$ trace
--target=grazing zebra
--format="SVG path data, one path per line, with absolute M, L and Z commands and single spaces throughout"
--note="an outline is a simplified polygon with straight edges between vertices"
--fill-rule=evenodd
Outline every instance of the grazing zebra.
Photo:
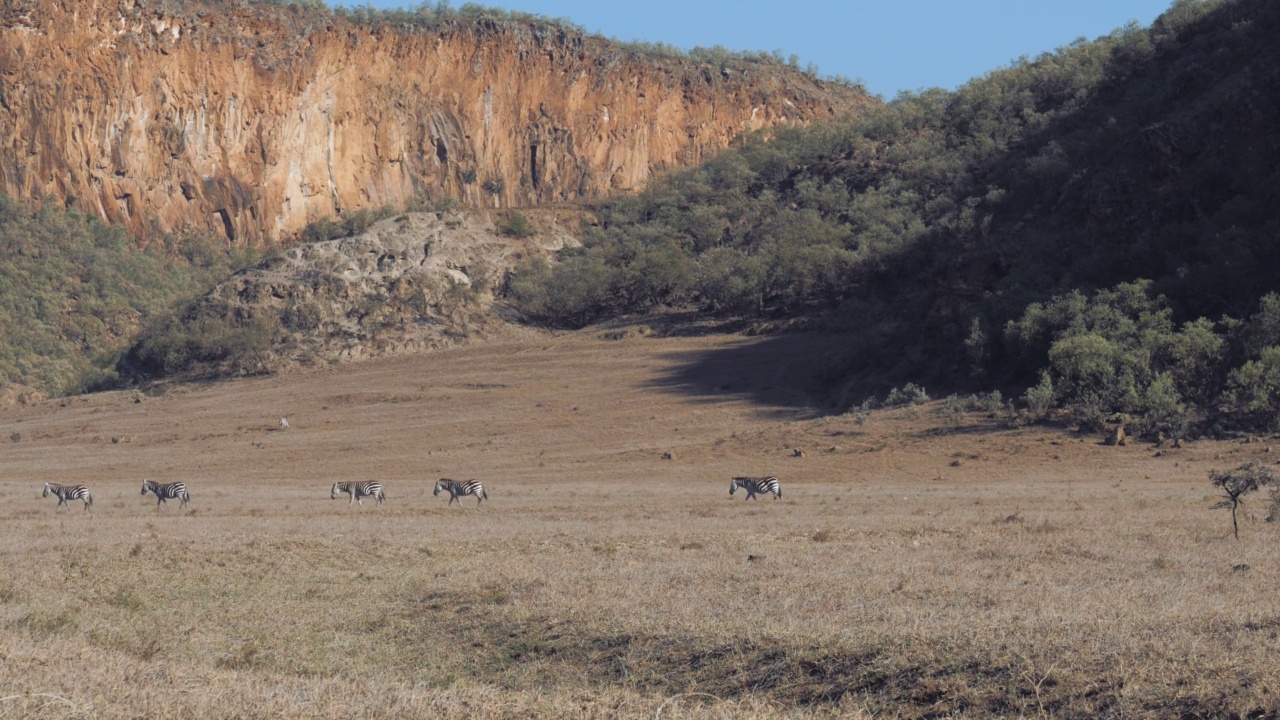
M 757 494 L 773 493 L 775 501 L 781 497 L 780 480 L 774 476 L 766 477 L 734 477 L 731 482 L 729 493 L 731 497 L 738 488 L 746 490 L 748 500 L 757 498 Z
M 157 509 L 163 503 L 167 503 L 167 499 L 177 499 L 181 500 L 180 507 L 185 507 L 189 500 L 187 486 L 183 482 L 167 483 L 159 483 L 149 480 L 143 480 L 141 494 L 145 495 L 148 491 L 154 493 L 157 498 Z
M 446 478 L 442 478 L 437 481 L 433 494 L 438 496 L 443 491 L 447 491 L 450 495 L 450 504 L 456 501 L 460 503 L 459 496 L 473 495 L 477 497 L 478 505 L 485 500 L 487 496 L 481 482 L 477 480 L 457 481 Z
M 45 482 L 42 497 L 47 497 L 51 494 L 56 495 L 59 501 L 58 506 L 66 505 L 69 509 L 68 501 L 72 499 L 78 499 L 83 501 L 85 510 L 88 511 L 93 501 L 90 493 L 85 485 L 63 485 Z
M 379 505 L 386 499 L 381 483 L 374 481 L 362 481 L 358 482 L 335 483 L 331 490 L 331 499 L 337 499 L 340 493 L 346 493 L 350 495 L 350 503 L 358 503 L 362 508 L 362 502 L 361 498 L 367 496 L 375 498 Z

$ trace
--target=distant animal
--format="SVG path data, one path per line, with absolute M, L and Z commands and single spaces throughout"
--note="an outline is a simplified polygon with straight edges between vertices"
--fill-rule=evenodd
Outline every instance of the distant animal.
M 350 495 L 349 505 L 355 503 L 362 506 L 362 497 L 373 497 L 380 506 L 385 499 L 385 494 L 381 483 L 374 481 L 362 481 L 356 482 L 335 483 L 331 490 L 331 499 L 337 499 L 342 492 Z
M 141 494 L 145 495 L 148 491 L 154 493 L 157 498 L 157 509 L 163 503 L 167 503 L 168 499 L 180 499 L 180 507 L 185 507 L 190 499 L 186 484 L 181 482 L 169 483 L 159 483 L 149 480 L 143 480 Z
M 774 476 L 766 477 L 734 477 L 731 482 L 729 493 L 731 497 L 738 488 L 746 490 L 748 500 L 757 499 L 757 494 L 773 493 L 775 501 L 781 497 L 780 480 Z
M 64 485 L 52 483 L 45 483 L 42 497 L 48 497 L 51 493 L 59 498 L 58 506 L 69 506 L 68 501 L 74 499 L 83 500 L 86 512 L 92 504 L 92 498 L 89 490 L 83 485 Z
M 432 494 L 438 496 L 443 490 L 450 494 L 450 504 L 456 501 L 460 503 L 459 496 L 473 495 L 477 497 L 478 505 L 485 500 L 487 496 L 481 482 L 477 480 L 457 481 L 446 478 L 439 478 Z
M 282 417 L 279 421 L 278 425 L 280 430 L 286 430 L 290 427 L 287 419 Z

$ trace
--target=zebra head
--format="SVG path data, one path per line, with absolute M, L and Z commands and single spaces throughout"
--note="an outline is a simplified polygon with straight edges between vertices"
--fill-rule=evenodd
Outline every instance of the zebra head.
M 433 491 L 433 496 L 438 496 L 442 490 L 447 490 L 446 483 L 450 483 L 452 482 L 445 478 L 440 478 L 437 482 Z
M 331 492 L 331 499 L 338 499 L 340 492 L 339 488 L 339 484 L 335 483 L 332 487 Z
M 49 483 L 46 482 L 43 489 L 42 497 L 47 497 L 52 491 Z
M 739 486 L 739 479 L 735 478 L 731 480 L 729 491 L 730 496 L 733 496 L 736 490 Z
M 149 490 L 154 490 L 154 482 L 147 480 L 143 480 L 141 488 L 141 495 L 145 495 Z

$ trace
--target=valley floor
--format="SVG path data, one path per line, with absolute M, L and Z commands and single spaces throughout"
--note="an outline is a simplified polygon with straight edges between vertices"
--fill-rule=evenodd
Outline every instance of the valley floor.
M 1055 428 L 1016 428 L 982 412 L 949 413 L 944 403 L 828 417 L 808 407 L 789 356 L 819 363 L 830 338 L 661 337 L 589 331 L 263 378 L 170 388 L 162 394 L 108 393 L 0 409 L 0 717 L 287 717 L 622 718 L 997 717 L 1276 717 L 1280 712 L 1280 570 L 1277 525 L 1263 522 L 1265 498 L 1247 505 L 1237 542 L 1207 476 L 1256 458 L 1272 462 L 1268 443 L 1200 442 L 1174 451 L 1140 443 L 1117 448 Z M 450 506 L 431 492 L 437 477 L 482 479 L 491 500 Z M 730 477 L 768 474 L 782 478 L 783 500 L 729 497 Z M 387 504 L 329 499 L 332 482 L 369 479 L 385 483 Z M 84 482 L 95 495 L 91 512 L 39 497 L 44 482 Z M 140 495 L 141 480 L 186 481 L 193 497 L 187 510 Z

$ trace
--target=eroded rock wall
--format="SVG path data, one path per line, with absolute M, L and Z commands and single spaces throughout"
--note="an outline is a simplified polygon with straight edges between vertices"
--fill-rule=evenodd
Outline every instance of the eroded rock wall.
M 870 101 L 861 93 L 774 66 L 721 67 L 635 55 L 599 38 L 549 26 L 485 20 L 426 28 L 355 25 L 336 15 L 304 8 L 172 0 L 15 0 L 0 6 L 0 189 L 14 197 L 65 200 L 144 236 L 192 227 L 222 232 L 232 244 L 286 237 L 311 221 L 359 208 L 451 196 L 477 207 L 509 207 L 564 202 L 642 186 L 657 171 L 698 162 L 742 133 L 785 123 L 822 121 L 853 113 Z

